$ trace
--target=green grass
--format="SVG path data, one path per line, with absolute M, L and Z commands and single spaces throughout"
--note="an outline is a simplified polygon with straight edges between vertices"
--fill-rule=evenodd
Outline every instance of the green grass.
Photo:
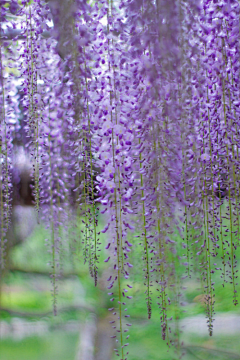
M 75 360 L 77 349 L 78 337 L 80 336 L 77 334 L 69 334 L 65 332 L 57 332 L 57 331 L 42 337 L 32 337 L 24 339 L 20 341 L 14 341 L 10 339 L 0 341 L 0 359 L 3 360 Z

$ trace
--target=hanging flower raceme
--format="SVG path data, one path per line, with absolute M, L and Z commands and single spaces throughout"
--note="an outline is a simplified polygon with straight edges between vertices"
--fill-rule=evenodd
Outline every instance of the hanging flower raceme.
M 9 228 L 11 220 L 12 196 L 12 149 L 13 133 L 16 128 L 16 119 L 18 112 L 18 106 L 16 96 L 17 92 L 16 83 L 14 83 L 15 75 L 14 69 L 17 57 L 16 47 L 13 45 L 14 41 L 6 37 L 6 27 L 3 25 L 8 21 L 8 28 L 10 29 L 14 28 L 14 24 L 9 20 L 7 9 L 4 5 L 1 4 L 0 9 L 0 16 L 1 20 L 0 27 L 0 274 L 5 266 L 5 254 L 7 238 L 7 232 Z
M 212 315 L 213 299 L 213 290 L 212 274 L 216 271 L 212 270 L 211 256 L 215 257 L 221 251 L 222 265 L 221 269 L 223 281 L 228 281 L 227 274 L 233 286 L 233 302 L 237 305 L 236 274 L 236 267 L 235 252 L 238 242 L 239 234 L 238 185 L 238 118 L 237 114 L 238 110 L 237 101 L 239 94 L 238 78 L 239 60 L 239 46 L 236 38 L 236 34 L 239 28 L 239 22 L 238 18 L 239 8 L 238 2 L 216 4 L 206 2 L 203 7 L 202 20 L 202 59 L 203 63 L 202 70 L 206 80 L 205 98 L 201 104 L 201 124 L 199 128 L 201 139 L 201 154 L 204 199 L 203 204 L 205 210 L 206 248 L 209 253 L 206 255 L 205 266 L 206 289 L 210 311 Z M 226 216 L 228 220 L 228 227 L 230 234 L 230 239 L 226 241 L 223 220 Z M 226 263 L 226 253 L 230 256 L 229 268 Z M 226 198 L 227 214 L 223 206 L 224 197 Z
M 96 80 L 95 90 L 91 92 L 91 101 L 93 106 L 92 121 L 94 132 L 94 140 L 98 150 L 98 162 L 101 172 L 97 178 L 98 199 L 103 205 L 103 213 L 107 213 L 108 222 L 102 232 L 112 239 L 106 247 L 110 253 L 105 262 L 111 261 L 112 272 L 109 278 L 108 290 L 112 289 L 110 294 L 113 307 L 109 309 L 114 317 L 112 322 L 117 334 L 112 336 L 120 343 L 121 351 L 117 348 L 115 352 L 125 359 L 125 350 L 128 328 L 131 324 L 125 322 L 129 316 L 124 312 L 126 303 L 131 297 L 124 286 L 128 280 L 132 266 L 128 259 L 130 250 L 127 239 L 128 230 L 133 229 L 127 215 L 132 212 L 130 202 L 133 195 L 133 166 L 131 146 L 133 145 L 133 137 L 131 125 L 131 118 L 127 118 L 131 106 L 124 96 L 126 82 L 125 75 L 129 74 L 121 65 L 121 54 L 125 54 L 125 47 L 118 43 L 118 37 L 115 33 L 118 26 L 118 14 L 114 5 L 105 1 L 102 6 L 99 16 L 98 30 L 95 45 L 98 54 L 95 67 L 93 70 Z M 105 34 L 100 20 L 104 13 L 107 17 L 107 27 Z M 114 52 L 116 45 L 119 53 Z M 98 10 L 97 3 L 94 9 Z M 129 282 L 127 286 L 131 288 Z
M 130 47 L 129 53 L 132 58 L 132 66 L 141 53 L 142 61 L 137 65 L 138 71 L 134 72 L 138 80 L 135 79 L 134 84 L 138 92 L 138 99 L 136 129 L 139 140 L 138 149 L 140 153 L 138 161 L 139 181 L 139 188 L 137 192 L 141 197 L 137 202 L 142 208 L 138 207 L 138 213 L 142 213 L 143 235 L 145 239 L 145 256 L 147 268 L 159 272 L 160 298 L 161 317 L 163 333 L 163 338 L 168 338 L 168 329 L 166 311 L 167 262 L 171 264 L 171 253 L 176 251 L 176 244 L 172 239 L 172 228 L 168 225 L 174 221 L 176 200 L 185 204 L 185 210 L 188 203 L 186 197 L 185 180 L 182 174 L 186 175 L 184 160 L 185 152 L 190 151 L 189 145 L 192 149 L 195 136 L 194 123 L 188 120 L 196 108 L 190 108 L 187 99 L 190 93 L 186 83 L 193 76 L 190 66 L 186 63 L 184 51 L 186 51 L 186 10 L 182 4 L 174 6 L 168 2 L 161 4 L 161 9 L 150 1 L 145 3 L 133 2 L 125 7 L 129 17 L 129 27 L 133 21 L 137 21 L 138 27 L 131 28 Z M 148 252 L 155 255 L 154 265 L 149 263 Z M 184 67 L 187 67 L 189 79 L 184 79 L 181 74 L 185 74 Z M 172 273 L 172 265 L 169 265 L 169 273 Z M 176 293 L 175 298 L 177 302 L 178 294 Z M 148 289 L 150 284 L 148 279 Z M 141 37 L 142 41 L 138 41 Z

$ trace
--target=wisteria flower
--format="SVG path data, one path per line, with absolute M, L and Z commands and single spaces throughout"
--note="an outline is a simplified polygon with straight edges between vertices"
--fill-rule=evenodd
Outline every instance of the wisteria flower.
M 205 153 L 204 152 L 201 156 L 201 161 L 205 161 L 203 162 L 209 161 L 210 157 L 209 154 Z
M 115 168 L 110 164 L 106 166 L 105 169 L 105 173 L 107 177 L 108 178 L 113 179 L 115 171 Z
M 112 194 L 114 191 L 114 190 L 116 187 L 115 183 L 112 181 L 107 181 L 106 183 L 106 187 Z

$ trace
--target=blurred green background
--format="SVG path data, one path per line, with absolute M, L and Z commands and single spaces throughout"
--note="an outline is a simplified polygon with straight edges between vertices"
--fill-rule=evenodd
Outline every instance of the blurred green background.
M 104 248 L 108 234 L 101 234 L 103 250 L 100 259 L 100 283 L 97 289 L 94 285 L 93 279 L 89 277 L 88 265 L 84 263 L 79 229 L 75 229 L 70 236 L 70 243 L 62 244 L 60 250 L 63 277 L 58 280 L 57 317 L 52 314 L 52 289 L 48 264 L 50 257 L 48 253 L 45 239 L 49 237 L 48 231 L 41 225 L 37 225 L 32 234 L 22 243 L 12 248 L 9 255 L 9 269 L 4 275 L 1 288 L 0 335 L 0 360 L 70 360 L 93 359 L 102 360 L 101 356 L 105 356 L 105 360 L 110 360 L 115 358 L 112 346 L 113 340 L 109 343 L 109 338 L 112 334 L 109 322 L 109 313 L 108 308 L 112 306 L 104 284 L 100 284 L 104 276 L 104 270 L 108 275 L 109 264 L 102 261 L 108 256 Z M 131 292 L 133 298 L 128 304 L 128 312 L 131 316 L 132 327 L 129 332 L 129 360 L 162 360 L 179 359 L 183 353 L 186 360 L 198 359 L 202 360 L 213 359 L 240 359 L 240 344 L 238 340 L 240 333 L 240 311 L 239 306 L 234 306 L 232 300 L 232 286 L 228 283 L 223 287 L 219 272 L 213 274 L 216 292 L 215 303 L 216 319 L 212 337 L 208 337 L 207 322 L 201 285 L 197 278 L 192 275 L 191 279 L 185 280 L 186 290 L 182 291 L 179 310 L 172 308 L 169 317 L 179 317 L 178 325 L 180 333 L 179 348 L 168 347 L 161 337 L 160 315 L 156 300 L 157 293 L 153 293 L 152 318 L 148 321 L 145 298 L 142 271 L 140 267 L 133 277 L 134 286 Z M 87 336 L 88 331 L 97 334 L 97 338 L 94 349 L 87 348 L 89 352 L 89 356 L 80 352 L 84 341 L 88 341 Z M 138 268 L 136 256 L 138 249 L 134 249 L 130 262 Z M 97 355 L 101 342 L 105 348 L 101 354 Z M 184 273 L 184 267 L 180 265 L 177 268 L 180 274 Z M 109 354 L 102 355 L 108 347 Z M 240 256 L 240 251 L 238 247 L 236 256 Z M 174 320 L 171 330 L 174 334 Z M 216 262 L 221 263 L 220 255 Z M 69 251 L 72 247 L 73 252 Z

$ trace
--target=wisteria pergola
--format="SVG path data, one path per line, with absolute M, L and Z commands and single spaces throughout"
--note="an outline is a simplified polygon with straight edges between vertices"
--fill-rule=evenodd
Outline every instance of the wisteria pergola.
M 13 163 L 14 144 L 20 133 L 26 133 L 20 140 L 31 157 L 36 211 L 50 230 L 51 274 L 55 312 L 58 272 L 59 248 L 63 235 L 62 227 L 68 227 L 69 219 L 82 222 L 84 229 L 79 241 L 95 285 L 98 281 L 99 255 L 99 216 L 107 222 L 101 232 L 105 234 L 109 275 L 106 289 L 112 301 L 113 337 L 119 343 L 115 353 L 122 359 L 127 359 L 128 313 L 124 311 L 131 297 L 133 267 L 130 258 L 138 255 L 144 271 L 143 281 L 145 286 L 146 310 L 150 319 L 152 302 L 158 302 L 163 338 L 175 345 L 175 336 L 169 332 L 170 321 L 168 317 L 169 307 L 179 305 L 180 282 L 198 271 L 204 288 L 209 334 L 213 332 L 214 300 L 215 292 L 212 278 L 216 270 L 224 283 L 231 282 L 234 305 L 238 303 L 238 290 L 236 250 L 239 244 L 240 135 L 239 131 L 240 97 L 239 67 L 240 45 L 240 5 L 238 0 L 91 0 L 5 1 L 1 0 L 0 104 L 0 217 L 1 230 L 0 262 L 2 271 L 5 265 L 5 252 L 12 205 L 12 189 L 18 175 Z M 184 267 L 180 277 L 175 268 Z

